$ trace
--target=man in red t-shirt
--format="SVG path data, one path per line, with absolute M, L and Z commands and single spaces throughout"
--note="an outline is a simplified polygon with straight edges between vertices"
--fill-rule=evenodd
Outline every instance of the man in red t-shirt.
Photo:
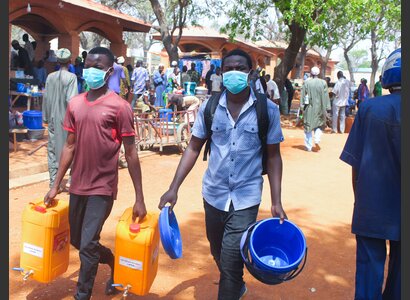
M 68 168 L 72 164 L 71 184 L 70 188 L 69 213 L 71 244 L 78 249 L 81 263 L 75 299 L 80 300 L 90 299 L 99 263 L 108 264 L 111 268 L 111 276 L 107 282 L 105 291 L 108 295 L 118 292 L 112 285 L 113 281 L 114 257 L 110 249 L 105 247 L 99 243 L 101 230 L 105 221 L 109 215 L 117 195 L 118 179 L 118 158 L 121 142 L 123 142 L 129 171 L 135 190 L 135 202 L 133 208 L 133 222 L 138 217 L 141 221 L 146 214 L 141 178 L 141 169 L 137 151 L 134 140 L 135 136 L 133 114 L 129 103 L 114 92 L 108 89 L 107 80 L 113 71 L 114 56 L 109 49 L 102 47 L 96 47 L 89 51 L 85 63 L 83 74 L 85 80 L 90 88 L 88 92 L 73 97 L 68 105 L 63 125 L 68 134 L 62 153 L 56 178 L 53 186 L 44 199 L 44 203 L 49 206 L 57 194 L 58 188 Z

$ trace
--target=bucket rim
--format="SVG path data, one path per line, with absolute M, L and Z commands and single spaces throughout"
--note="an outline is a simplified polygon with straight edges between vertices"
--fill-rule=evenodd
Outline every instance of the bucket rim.
M 164 206 L 161 210 L 159 218 L 159 229 L 161 242 L 165 251 L 171 259 L 176 259 L 182 257 L 182 240 L 180 231 L 176 217 L 174 211 L 169 209 L 169 206 Z M 176 237 L 172 235 L 171 231 L 171 227 L 173 227 L 175 231 Z
M 295 228 L 302 238 L 303 244 L 303 250 L 297 260 L 291 264 L 284 266 L 278 266 L 273 267 L 265 264 L 259 257 L 256 253 L 253 247 L 253 235 L 256 230 L 263 224 L 274 221 L 276 222 L 280 222 L 280 218 L 276 217 L 271 217 L 273 218 L 268 218 L 260 221 L 256 224 L 254 230 L 250 233 L 249 247 L 250 253 L 253 259 L 257 261 L 261 264 L 265 266 L 269 270 L 281 273 L 286 273 L 293 270 L 297 268 L 302 261 L 305 255 L 307 248 L 306 239 L 301 229 L 294 223 L 288 219 L 284 219 L 284 223 L 288 223 L 290 225 Z

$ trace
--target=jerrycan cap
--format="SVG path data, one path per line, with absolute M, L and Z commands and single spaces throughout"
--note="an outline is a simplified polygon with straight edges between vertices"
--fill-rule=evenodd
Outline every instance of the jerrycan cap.
M 130 232 L 135 233 L 141 232 L 140 231 L 140 224 L 138 223 L 133 223 L 131 224 L 130 224 L 129 228 Z

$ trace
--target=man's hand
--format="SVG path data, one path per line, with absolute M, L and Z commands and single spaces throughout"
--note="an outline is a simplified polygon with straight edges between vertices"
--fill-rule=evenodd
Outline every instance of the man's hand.
M 159 205 L 158 206 L 158 207 L 160 210 L 167 204 L 165 203 L 170 203 L 170 210 L 172 210 L 177 201 L 177 199 L 178 197 L 176 192 L 172 190 L 169 190 L 161 196 Z
M 280 224 L 282 224 L 284 220 L 284 219 L 288 219 L 288 218 L 281 204 L 276 204 L 278 205 L 272 205 L 271 208 L 271 212 L 273 217 L 279 217 L 280 219 Z
M 48 207 L 52 205 L 55 197 L 56 197 L 58 193 L 58 189 L 53 186 L 45 196 L 44 199 L 44 203 L 46 207 Z
M 137 217 L 138 217 L 138 222 L 141 223 L 141 222 L 145 217 L 147 213 L 144 201 L 135 201 L 133 208 L 133 213 L 132 220 L 134 223 Z

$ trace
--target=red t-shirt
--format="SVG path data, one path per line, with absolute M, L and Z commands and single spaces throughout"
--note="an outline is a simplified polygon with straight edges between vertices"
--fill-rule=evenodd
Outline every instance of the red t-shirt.
M 118 184 L 118 157 L 123 136 L 135 136 L 133 113 L 128 102 L 123 99 L 114 92 L 111 92 L 92 102 L 86 99 L 87 93 L 83 93 L 76 96 L 71 99 L 68 105 L 63 125 L 64 129 L 75 134 L 75 150 L 72 169 L 70 193 L 81 195 L 104 195 L 111 196 L 116 199 Z

